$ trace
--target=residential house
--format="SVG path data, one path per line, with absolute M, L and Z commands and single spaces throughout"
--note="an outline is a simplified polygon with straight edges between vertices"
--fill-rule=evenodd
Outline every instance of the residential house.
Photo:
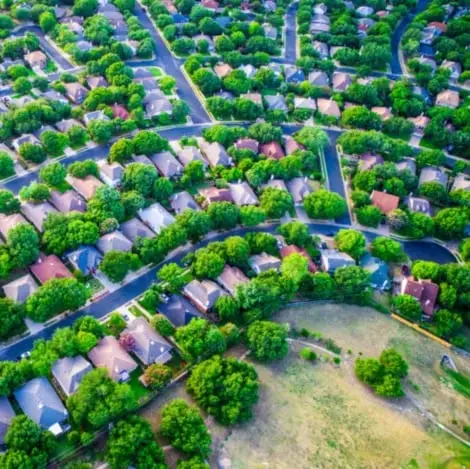
M 365 271 L 369 273 L 370 277 L 370 285 L 375 289 L 382 291 L 388 290 L 391 288 L 391 284 L 388 271 L 388 265 L 382 260 L 367 253 L 361 257 L 360 261 L 360 265 Z
M 417 59 L 416 60 L 422 65 L 428 67 L 434 72 L 437 70 L 437 64 L 435 60 L 433 58 L 425 56 L 422 56 Z
M 284 73 L 286 82 L 292 84 L 297 84 L 302 82 L 305 81 L 305 75 L 301 68 L 291 65 L 286 65 L 284 69 Z
M 39 141 L 34 135 L 30 134 L 25 134 L 17 138 L 12 141 L 12 145 L 16 152 L 19 153 L 20 149 L 23 144 L 27 144 L 40 145 Z
M 294 99 L 294 105 L 296 109 L 309 109 L 313 111 L 317 110 L 316 109 L 316 103 L 314 99 L 313 98 L 297 97 L 297 95 Z
M 90 363 L 80 355 L 73 357 L 65 357 L 60 359 L 55 362 L 51 370 L 52 375 L 55 381 L 61 389 L 64 394 L 68 397 L 76 392 L 84 377 L 93 369 Z
M 264 32 L 266 37 L 270 39 L 276 40 L 277 36 L 277 29 L 269 24 L 270 23 L 264 23 L 263 26 Z
M 120 164 L 115 162 L 113 163 L 109 163 L 105 160 L 98 162 L 100 174 L 100 178 L 108 185 L 112 187 L 116 187 L 120 184 L 121 178 L 124 172 L 124 168 Z
M 134 243 L 136 242 L 138 238 L 153 238 L 155 235 L 143 222 L 136 218 L 134 218 L 121 224 L 119 229 L 127 239 Z
M 254 66 L 250 64 L 245 64 L 247 65 L 242 65 L 237 69 L 244 71 L 248 79 L 249 78 L 253 78 L 257 71 L 257 70 Z
M 285 152 L 288 156 L 289 155 L 297 151 L 298 150 L 304 150 L 305 148 L 300 144 L 292 137 L 287 135 L 284 139 L 284 144 Z
M 372 7 L 368 6 L 361 6 L 356 9 L 357 14 L 362 17 L 364 17 L 371 16 L 373 13 L 374 15 L 374 10 Z
M 17 303 L 24 303 L 30 295 L 36 291 L 38 287 L 32 276 L 29 274 L 27 274 L 13 281 L 8 283 L 3 286 L 3 290 L 6 297 L 11 299 Z
M 398 208 L 400 200 L 398 196 L 384 192 L 374 190 L 371 195 L 371 204 L 376 207 L 384 214 L 386 214 Z
M 463 174 L 458 174 L 460 175 L 456 176 L 452 185 L 452 191 L 460 190 L 469 191 L 470 189 L 470 180 L 467 176 Z
M 327 59 L 329 56 L 329 49 L 327 44 L 323 42 L 317 41 L 313 41 L 312 45 L 314 50 L 319 54 L 320 59 Z M 310 75 L 309 78 L 310 80 Z
M 268 95 L 264 96 L 264 100 L 266 101 L 267 106 L 269 110 L 278 110 L 286 112 L 288 111 L 288 108 L 286 104 L 285 99 L 283 95 L 278 94 L 276 95 Z
M 353 258 L 347 254 L 336 250 L 337 249 L 326 249 L 321 251 L 321 262 L 322 270 L 331 274 L 333 274 L 339 268 L 351 266 L 355 265 L 355 262 Z
M 43 225 L 49 213 L 59 213 L 52 205 L 47 202 L 37 203 L 38 204 L 28 202 L 21 205 L 21 211 L 26 217 L 36 228 L 39 232 L 43 232 Z
M 261 188 L 263 190 L 269 187 L 271 187 L 286 191 L 287 192 L 288 190 L 284 180 L 280 179 L 270 179 L 267 183 L 262 185 Z
M 219 166 L 223 166 L 227 167 L 232 165 L 232 160 L 225 149 L 220 143 L 216 142 L 210 143 L 204 140 L 205 139 L 200 139 L 199 144 L 201 150 L 208 162 L 211 167 Z
M 332 99 L 318 98 L 317 103 L 318 110 L 321 114 L 339 119 L 341 117 L 341 113 L 337 102 Z
M 260 144 L 259 149 L 259 153 L 265 155 L 269 158 L 278 160 L 284 157 L 285 156 L 284 152 L 280 143 L 275 141 L 271 141 L 263 144 Z
M 235 147 L 238 149 L 248 149 L 252 151 L 257 154 L 259 150 L 259 142 L 256 140 L 249 138 L 242 138 L 244 139 L 240 139 L 235 142 Z
M 451 71 L 450 77 L 451 79 L 456 80 L 458 79 L 462 72 L 462 67 L 460 63 L 454 61 L 444 60 L 441 65 L 440 67 Z
M 408 208 L 412 212 L 417 212 L 425 214 L 432 217 L 432 209 L 429 200 L 422 198 L 411 196 L 406 198 L 405 202 Z
M 55 124 L 56 127 L 60 132 L 65 133 L 71 129 L 73 127 L 79 127 L 83 128 L 83 126 L 80 122 L 75 119 L 65 119 L 60 121 Z
M 86 204 L 82 198 L 73 190 L 68 190 L 64 192 L 61 192 L 57 190 L 53 190 L 51 193 L 50 202 L 54 205 L 56 209 L 63 213 L 69 213 L 74 211 L 81 212 L 85 212 L 86 208 Z
M 215 0 L 202 0 L 200 5 L 207 9 L 215 11 L 219 8 L 219 2 L 218 2 Z
M 385 162 L 382 156 L 374 153 L 368 152 L 361 155 L 360 154 L 359 161 L 359 167 L 361 171 L 365 171 L 373 169 L 376 165 L 381 165 Z
M 249 258 L 249 264 L 253 271 L 258 275 L 261 273 L 271 269 L 278 270 L 281 265 L 281 260 L 278 258 L 269 254 L 263 252 L 260 254 L 254 255 Z
M 0 450 L 5 450 L 6 448 L 5 442 L 5 438 L 12 421 L 16 414 L 7 397 L 2 396 L 0 399 Z
M 238 285 L 245 283 L 249 280 L 241 270 L 237 267 L 233 267 L 226 264 L 223 271 L 217 279 L 217 282 L 229 293 L 234 297 Z
M 256 104 L 260 106 L 263 106 L 263 101 L 262 97 L 260 93 L 253 92 L 251 93 L 241 94 L 240 97 L 241 98 L 251 101 Z
M 385 121 L 393 116 L 391 109 L 387 107 L 380 106 L 376 106 L 371 108 L 371 111 L 379 115 L 382 121 Z
M 40 92 L 38 89 L 38 95 L 39 93 L 42 98 L 49 100 L 47 101 L 57 101 L 63 104 L 68 104 L 69 102 L 63 95 L 56 91 L 52 89 L 51 89 L 44 92 Z M 57 124 L 55 124 L 56 126 L 57 128 Z
M 111 107 L 113 118 L 118 118 L 122 120 L 126 120 L 128 119 L 130 114 L 124 106 L 120 104 L 114 103 Z
M 328 23 L 320 22 L 312 22 L 310 26 L 310 32 L 313 34 L 328 33 L 330 30 L 330 26 Z
M 167 97 L 158 92 L 153 92 L 146 95 L 143 101 L 145 107 L 145 111 L 146 115 L 150 118 L 158 116 L 162 114 L 171 114 L 173 111 L 173 106 Z
M 103 258 L 103 257 L 94 246 L 84 246 L 80 248 L 67 254 L 66 256 L 68 260 L 75 270 L 80 271 L 84 276 L 93 275 L 97 270 Z
M 93 46 L 91 42 L 84 40 L 80 40 L 75 43 L 75 46 L 82 52 L 87 52 L 93 48 Z
M 442 106 L 455 109 L 459 106 L 460 99 L 457 91 L 450 90 L 446 90 L 439 93 L 436 97 L 435 106 Z
M 438 168 L 432 167 L 424 167 L 421 172 L 419 179 L 419 186 L 425 183 L 430 182 L 435 182 L 441 184 L 445 189 L 448 181 L 448 177 L 446 173 Z
M 168 320 L 176 327 L 180 327 L 189 323 L 193 318 L 197 318 L 202 316 L 200 312 L 188 301 L 183 297 L 179 295 L 171 295 L 168 299 L 157 306 L 157 311 L 167 317 Z
M 352 83 L 352 80 L 350 75 L 346 73 L 342 72 L 334 72 L 332 78 L 332 86 L 334 91 L 346 91 Z
M 41 253 L 36 263 L 30 266 L 30 270 L 37 280 L 42 284 L 44 284 L 48 281 L 52 279 L 69 278 L 73 277 L 70 271 L 66 267 L 62 261 L 55 255 L 50 255 L 46 256 Z
M 156 154 L 152 155 L 150 158 L 159 171 L 164 177 L 171 178 L 181 175 L 183 171 L 183 167 L 173 155 L 170 151 L 166 151 Z
M 89 175 L 84 178 L 78 178 L 68 175 L 66 179 L 73 188 L 76 191 L 86 200 L 91 199 L 95 194 L 98 189 L 103 186 L 103 183 L 94 176 L 93 175 Z
M 294 201 L 295 205 L 302 205 L 303 201 L 306 196 L 312 192 L 312 189 L 310 185 L 307 177 L 298 177 L 287 181 L 287 185 L 288 189 L 291 194 Z
M 434 312 L 436 302 L 438 295 L 439 289 L 438 285 L 429 280 L 422 280 L 424 279 L 417 280 L 412 277 L 403 278 L 401 285 L 401 294 L 411 295 L 419 301 L 426 316 L 432 316 Z
M 326 15 L 328 8 L 324 3 L 322 3 L 314 5 L 313 10 L 314 14 L 317 15 Z
M 119 231 L 115 231 L 102 236 L 98 241 L 96 245 L 101 252 L 105 254 L 110 251 L 116 250 L 119 251 L 131 251 L 133 246 L 132 242 Z
M 21 214 L 17 213 L 9 215 L 0 214 L 0 232 L 5 240 L 7 240 L 10 230 L 21 224 L 29 224 Z
M 312 85 L 322 87 L 328 87 L 329 85 L 329 79 L 327 73 L 322 71 L 317 71 L 313 70 L 315 71 L 310 72 L 308 76 L 308 80 Z
M 409 121 L 413 123 L 414 127 L 414 132 L 419 135 L 423 135 L 424 134 L 424 130 L 430 122 L 430 118 L 422 114 L 421 115 L 413 118 L 413 117 L 408 118 Z
M 231 190 L 223 188 L 219 189 L 215 187 L 208 187 L 210 188 L 200 189 L 199 192 L 205 199 L 205 205 L 209 205 L 215 202 L 233 202 L 233 197 L 232 199 Z
M 82 104 L 86 98 L 88 94 L 88 90 L 82 85 L 78 82 L 74 82 L 70 83 L 64 83 L 64 87 L 66 91 L 66 96 L 75 104 Z
M 132 351 L 144 365 L 150 365 L 155 363 L 164 364 L 171 360 L 172 356 L 171 352 L 174 348 L 163 337 L 159 335 L 143 317 L 139 317 L 130 322 L 124 333 L 132 336 L 135 342 Z
M 41 51 L 37 50 L 29 53 L 24 56 L 23 58 L 25 62 L 26 63 L 34 70 L 43 70 L 46 68 L 47 64 L 47 56 Z
M 84 123 L 88 126 L 92 121 L 97 120 L 109 121 L 110 120 L 108 116 L 101 110 L 98 110 L 84 114 L 83 119 Z
M 317 272 L 317 268 L 315 264 L 308 253 L 305 248 L 300 248 L 295 245 L 286 245 L 281 248 L 280 251 L 281 258 L 283 259 L 293 254 L 299 254 L 307 260 L 309 272 L 313 273 Z
M 155 203 L 150 206 L 144 209 L 139 210 L 138 214 L 142 221 L 146 224 L 157 234 L 163 229 L 174 223 L 175 219 L 165 208 L 158 203 Z
M 191 161 L 200 161 L 203 165 L 206 170 L 208 165 L 208 164 L 197 147 L 191 146 L 185 146 L 177 151 L 177 156 L 180 161 L 185 168 Z
M 254 192 L 247 182 L 242 182 L 236 183 L 229 184 L 229 188 L 231 196 L 235 204 L 240 206 L 251 205 L 257 205 L 259 201 Z
M 95 89 L 100 87 L 102 88 L 106 88 L 110 85 L 108 83 L 103 76 L 88 76 L 86 80 L 87 84 L 90 89 Z
M 217 76 L 221 79 L 225 78 L 228 75 L 233 71 L 233 69 L 230 65 L 225 63 L 220 63 L 222 64 L 216 64 L 214 67 L 214 71 Z
M 24 413 L 44 430 L 50 430 L 54 435 L 58 435 L 66 431 L 65 423 L 68 418 L 68 413 L 61 400 L 48 380 L 44 377 L 40 377 L 29 381 L 14 392 L 15 399 Z
M 212 309 L 217 299 L 225 294 L 223 290 L 214 282 L 210 280 L 193 280 L 183 287 L 183 294 L 201 311 L 205 313 Z
M 88 353 L 88 357 L 96 368 L 98 367 L 107 369 L 109 375 L 114 381 L 121 382 L 127 382 L 130 378 L 130 374 L 136 369 L 138 365 L 126 351 L 122 348 L 117 339 L 113 336 L 106 336 Z
M 182 213 L 187 210 L 192 210 L 196 211 L 201 210 L 199 206 L 190 194 L 186 191 L 181 191 L 183 192 L 176 193 L 171 196 L 169 200 L 171 207 L 177 215 Z

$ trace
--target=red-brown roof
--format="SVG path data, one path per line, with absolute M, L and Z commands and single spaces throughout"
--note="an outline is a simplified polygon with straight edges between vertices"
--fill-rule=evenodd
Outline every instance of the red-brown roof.
M 386 214 L 391 211 L 397 209 L 399 205 L 400 198 L 397 196 L 383 192 L 373 190 L 371 198 L 372 205 L 376 206 L 382 213 Z
M 440 22 L 430 22 L 428 26 L 434 27 L 438 28 L 443 34 L 446 31 L 447 27 L 448 26 L 444 23 Z
M 287 155 L 289 155 L 293 153 L 297 150 L 304 150 L 304 147 L 300 144 L 293 138 L 288 136 L 285 140 L 285 150 Z
M 299 248 L 298 246 L 294 245 L 288 245 L 280 249 L 281 258 L 284 258 L 292 254 L 296 253 L 301 255 L 308 261 L 308 265 L 309 271 L 313 273 L 317 272 L 317 268 L 315 264 L 312 260 L 307 251 L 303 248 Z
M 213 0 L 202 0 L 201 5 L 205 7 L 206 8 L 212 9 L 216 9 L 219 7 L 219 3 L 217 1 Z
M 119 118 L 123 120 L 124 120 L 128 119 L 129 115 L 129 114 L 125 107 L 121 105 L 115 104 L 112 107 L 113 117 L 115 118 Z
M 424 313 L 429 316 L 433 315 L 435 305 L 440 287 L 429 280 L 415 280 L 412 276 L 404 280 L 405 283 L 401 293 L 410 295 L 416 298 L 421 304 Z
M 230 190 L 228 189 L 220 189 L 213 187 L 209 187 L 211 188 L 202 189 L 198 192 L 205 198 L 208 203 L 218 202 L 222 201 L 233 202 Z
M 264 154 L 265 155 L 269 158 L 278 159 L 276 160 L 280 159 L 285 156 L 284 152 L 281 146 L 278 142 L 272 141 L 264 144 L 261 144 L 259 148 L 260 153 Z
M 258 154 L 259 145 L 258 141 L 257 141 L 253 139 L 247 138 L 245 139 L 239 139 L 235 144 L 236 148 L 241 149 L 248 149 L 253 151 Z
M 45 283 L 49 280 L 56 278 L 63 278 L 72 277 L 71 273 L 57 256 L 53 255 L 45 256 L 46 255 L 41 255 L 37 262 L 30 267 L 31 271 L 41 284 Z

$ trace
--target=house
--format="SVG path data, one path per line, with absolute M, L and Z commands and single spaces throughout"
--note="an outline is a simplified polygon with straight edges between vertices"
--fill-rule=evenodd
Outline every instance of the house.
M 436 61 L 432 58 L 430 57 L 422 56 L 417 59 L 416 60 L 422 65 L 426 67 L 429 67 L 434 73 L 437 69 L 437 65 Z
M 228 75 L 233 71 L 233 69 L 230 65 L 225 63 L 220 63 L 222 64 L 216 64 L 214 67 L 214 71 L 217 76 L 221 79 L 222 79 Z
M 78 178 L 68 175 L 66 179 L 73 188 L 76 191 L 86 200 L 91 199 L 95 194 L 98 189 L 103 186 L 103 183 L 94 176 L 93 175 L 89 175 L 84 178 Z
M 343 72 L 334 72 L 332 78 L 332 86 L 334 91 L 346 91 L 352 83 L 352 80 L 350 75 Z
M 265 23 L 262 25 L 264 30 L 265 36 L 266 37 L 270 39 L 276 40 L 277 36 L 277 29 L 269 24 L 270 23 Z
M 63 193 L 57 190 L 53 190 L 51 193 L 50 201 L 55 207 L 58 211 L 65 213 L 69 213 L 74 211 L 81 212 L 85 212 L 86 208 L 86 204 L 82 198 L 73 190 L 68 190 Z
M 451 71 L 450 77 L 451 79 L 456 80 L 458 79 L 462 72 L 462 67 L 460 63 L 454 61 L 444 60 L 441 65 L 440 67 Z
M 286 65 L 284 69 L 284 71 L 285 79 L 287 83 L 296 84 L 303 82 L 305 79 L 305 75 L 303 71 L 299 68 L 295 66 L 291 65 Z
M 137 368 L 137 364 L 127 352 L 122 348 L 117 339 L 113 336 L 106 336 L 88 353 L 88 357 L 95 367 L 105 368 L 112 379 L 118 382 L 127 382 L 130 378 L 130 374 Z
M 303 201 L 306 196 L 312 192 L 309 182 L 307 177 L 297 177 L 287 181 L 287 187 L 293 198 L 295 205 L 302 205 Z
M 368 6 L 361 6 L 356 9 L 357 14 L 362 17 L 365 17 L 370 16 L 374 13 L 374 9 L 372 7 Z
M 52 89 L 51 89 L 44 92 L 38 92 L 42 98 L 46 99 L 49 101 L 57 101 L 63 104 L 68 104 L 69 102 L 63 95 L 56 91 Z M 56 128 L 58 123 L 56 123 Z
M 90 89 L 95 89 L 100 87 L 105 88 L 109 86 L 107 81 L 106 81 L 104 77 L 100 76 L 88 76 L 86 80 L 87 84 Z
M 235 295 L 236 291 L 238 285 L 245 283 L 249 280 L 245 275 L 238 267 L 234 267 L 227 265 L 225 265 L 224 269 L 217 279 L 217 282 L 228 292 L 233 296 Z
M 248 149 L 252 151 L 257 154 L 259 150 L 259 142 L 256 140 L 249 138 L 242 138 L 244 139 L 240 139 L 235 142 L 235 147 L 238 149 Z
M 283 259 L 287 257 L 292 254 L 299 254 L 307 260 L 309 272 L 313 273 L 317 272 L 317 268 L 315 264 L 306 250 L 295 245 L 286 245 L 281 248 L 280 251 L 281 258 Z
M 0 450 L 4 450 L 6 448 L 5 443 L 5 438 L 12 421 L 16 414 L 7 397 L 2 396 L 0 399 Z
M 178 158 L 185 168 L 190 162 L 195 161 L 200 161 L 203 165 L 206 170 L 208 165 L 208 164 L 197 147 L 191 146 L 187 146 L 180 149 L 176 152 Z
M 144 209 L 139 210 L 138 214 L 142 221 L 146 224 L 157 234 L 163 229 L 174 223 L 175 219 L 163 206 L 158 203 L 155 203 L 150 206 Z
M 340 119 L 341 113 L 337 102 L 332 99 L 318 98 L 317 103 L 318 110 L 321 114 Z
M 332 274 L 339 268 L 351 266 L 355 265 L 355 262 L 353 258 L 347 254 L 336 250 L 337 249 L 326 249 L 321 251 L 321 262 L 322 270 L 331 274 Z
M 374 153 L 369 152 L 362 154 L 359 158 L 359 167 L 361 171 L 365 171 L 373 169 L 375 166 L 380 165 L 384 163 L 384 160 L 382 156 Z
M 284 96 L 278 94 L 276 95 L 268 95 L 264 96 L 264 100 L 266 101 L 267 106 L 269 110 L 278 110 L 286 112 L 288 111 Z
M 317 41 L 313 41 L 312 45 L 314 50 L 319 54 L 319 58 L 323 60 L 323 59 L 327 59 L 329 56 L 329 49 L 327 44 L 323 42 Z
M 95 111 L 84 114 L 83 119 L 84 123 L 88 126 L 92 121 L 97 120 L 109 121 L 110 120 L 108 116 L 101 110 L 96 110 L 98 111 Z
M 209 163 L 210 166 L 213 167 L 221 165 L 226 167 L 231 166 L 232 160 L 225 149 L 220 143 L 216 142 L 210 143 L 202 139 L 199 142 L 200 148 Z
M 99 253 L 97 249 L 92 246 L 84 246 L 80 248 L 67 254 L 66 256 L 68 260 L 75 270 L 80 271 L 84 276 L 93 275 L 97 270 L 103 258 L 103 256 Z
M 240 206 L 251 205 L 257 205 L 259 201 L 254 192 L 247 182 L 242 182 L 236 183 L 229 184 L 229 188 L 232 199 L 235 204 Z
M 98 162 L 100 174 L 100 178 L 108 185 L 112 187 L 116 187 L 120 182 L 122 176 L 124 172 L 124 168 L 120 164 L 115 162 L 113 163 L 109 163 L 105 160 Z
M 54 435 L 58 435 L 66 431 L 64 424 L 68 417 L 68 413 L 62 402 L 50 383 L 45 377 L 40 377 L 29 381 L 14 392 L 14 396 L 20 407 L 26 415 L 43 429 L 51 431 Z
M 32 273 L 41 284 L 44 284 L 48 281 L 52 279 L 69 278 L 73 277 L 70 271 L 66 267 L 62 261 L 55 255 L 51 255 L 45 256 L 44 254 L 40 254 L 39 258 L 36 263 L 30 266 L 30 269 Z
M 75 104 L 82 104 L 86 98 L 88 94 L 88 90 L 82 85 L 78 82 L 74 82 L 70 83 L 66 83 L 63 85 L 66 91 L 66 96 Z
M 119 228 L 125 237 L 133 243 L 135 243 L 138 238 L 153 238 L 155 235 L 143 222 L 136 218 L 134 218 L 121 224 Z
M 232 196 L 230 190 L 225 188 L 219 189 L 215 187 L 209 187 L 211 188 L 200 189 L 199 191 L 200 195 L 204 197 L 205 201 L 205 205 L 209 205 L 215 202 L 233 202 Z
M 271 141 L 263 144 L 260 144 L 259 149 L 259 153 L 265 155 L 269 158 L 278 160 L 284 157 L 285 156 L 284 152 L 280 143 L 275 141 Z
M 183 287 L 183 294 L 201 311 L 205 313 L 212 309 L 217 299 L 225 294 L 223 290 L 214 282 L 209 280 L 193 280 Z
M 328 33 L 330 30 L 330 26 L 328 23 L 320 22 L 312 22 L 310 26 L 310 32 L 313 34 Z
M 16 152 L 19 153 L 20 149 L 23 144 L 27 144 L 40 145 L 39 141 L 34 135 L 30 134 L 25 134 L 17 138 L 12 141 L 12 145 Z
M 446 188 L 447 185 L 448 177 L 446 173 L 438 168 L 432 167 L 424 167 L 421 172 L 419 179 L 419 186 L 425 183 L 430 182 L 434 182 L 439 184 Z
M 173 155 L 170 151 L 166 151 L 156 154 L 152 155 L 150 158 L 161 174 L 166 177 L 171 178 L 178 176 L 183 173 L 183 167 Z
M 309 109 L 313 111 L 317 110 L 316 109 L 316 103 L 314 99 L 313 98 L 309 98 L 299 97 L 296 96 L 294 99 L 294 105 L 296 109 Z
M 312 85 L 320 87 L 328 87 L 329 85 L 329 80 L 328 76 L 326 72 L 320 71 L 311 71 L 308 76 L 308 80 Z
M 296 141 L 293 137 L 287 135 L 284 139 L 285 154 L 289 155 L 294 153 L 298 150 L 304 150 L 304 147 Z
M 15 213 L 10 215 L 0 214 L 0 232 L 5 240 L 7 240 L 10 230 L 16 227 L 21 224 L 29 224 L 23 216 L 19 213 Z
M 414 132 L 420 135 L 424 134 L 424 130 L 429 123 L 430 122 L 430 118 L 422 114 L 422 115 L 413 118 L 413 117 L 408 118 L 409 121 L 413 123 L 414 127 Z
M 180 327 L 189 323 L 193 318 L 197 318 L 202 316 L 200 312 L 188 301 L 183 297 L 179 295 L 171 295 L 168 300 L 161 303 L 157 306 L 157 311 L 167 317 L 168 320 L 176 327 Z
M 357 25 L 358 33 L 359 35 L 364 37 L 366 34 L 367 30 L 375 24 L 376 24 L 376 21 L 370 18 L 361 18 L 357 20 Z
M 118 118 L 122 120 L 127 120 L 129 117 L 129 113 L 126 108 L 122 105 L 114 103 L 111 107 L 113 118 Z
M 98 241 L 96 245 L 99 250 L 104 254 L 110 251 L 116 250 L 119 251 L 131 251 L 133 246 L 132 242 L 119 231 L 115 231 L 102 236 Z
M 434 312 L 436 302 L 439 290 L 439 286 L 428 280 L 422 280 L 424 279 L 417 280 L 412 277 L 403 278 L 401 285 L 401 294 L 406 294 L 414 297 L 419 301 L 426 316 L 432 316 Z
M 415 176 L 416 172 L 416 164 L 415 160 L 410 158 L 406 158 L 406 159 L 400 161 L 396 163 L 395 164 L 396 168 L 399 172 L 408 171 Z
M 8 283 L 3 286 L 3 290 L 6 297 L 11 299 L 17 303 L 24 303 L 31 294 L 37 290 L 37 285 L 33 278 L 30 274 L 27 274 L 13 281 Z
M 146 115 L 150 118 L 158 116 L 162 114 L 171 114 L 173 111 L 173 105 L 166 96 L 159 95 L 161 94 L 154 92 L 145 96 L 143 103 L 145 108 Z
M 360 261 L 360 265 L 364 270 L 370 274 L 370 284 L 374 289 L 382 291 L 388 290 L 391 288 L 391 284 L 388 271 L 388 265 L 382 260 L 367 253 L 361 257 Z
M 470 189 L 470 179 L 469 179 L 463 174 L 458 174 L 460 175 L 456 176 L 452 185 L 452 191 L 460 190 L 469 191 Z
M 202 0 L 200 5 L 207 9 L 216 11 L 219 7 L 219 3 L 215 0 Z
M 132 351 L 144 365 L 149 365 L 155 363 L 164 364 L 171 360 L 172 356 L 171 352 L 173 348 L 164 338 L 157 333 L 143 317 L 140 317 L 133 320 L 123 332 L 132 336 L 135 342 Z
M 80 355 L 73 357 L 65 357 L 56 361 L 51 370 L 52 376 L 63 392 L 68 397 L 76 392 L 81 382 L 87 373 L 88 374 L 93 369 L 90 363 Z
M 181 214 L 186 210 L 193 210 L 197 211 L 201 209 L 200 208 L 191 195 L 187 191 L 183 191 L 172 195 L 169 200 L 171 207 L 177 215 Z
M 442 106 L 450 108 L 458 108 L 460 100 L 458 91 L 446 90 L 439 93 L 436 97 L 435 106 Z
M 412 212 L 417 212 L 425 214 L 432 217 L 432 209 L 429 200 L 422 198 L 411 196 L 406 198 L 405 202 L 408 208 Z
M 24 56 L 23 59 L 34 71 L 36 69 L 43 70 L 46 68 L 47 64 L 47 56 L 41 51 L 37 50 L 29 53 Z
M 249 264 L 252 269 L 257 275 L 268 270 L 273 269 L 278 270 L 281 265 L 281 260 L 278 258 L 269 254 L 263 252 L 260 254 L 254 255 L 249 258 Z
M 254 66 L 250 64 L 245 64 L 247 65 L 242 65 L 237 69 L 244 71 L 248 79 L 249 78 L 253 78 L 257 71 L 257 70 Z
M 262 191 L 263 190 L 269 187 L 271 187 L 286 191 L 287 192 L 288 190 L 284 180 L 280 179 L 270 179 L 269 181 L 261 186 Z
M 391 109 L 387 107 L 381 106 L 376 106 L 371 108 L 371 111 L 379 115 L 382 121 L 385 121 L 393 116 Z
M 252 92 L 254 93 L 249 93 L 241 94 L 240 97 L 241 98 L 251 101 L 256 104 L 260 106 L 264 105 L 263 104 L 263 100 L 262 97 L 260 93 Z
M 57 211 L 52 205 L 47 202 L 38 203 L 38 204 L 28 202 L 21 205 L 21 210 L 26 217 L 36 228 L 39 232 L 43 232 L 43 225 L 49 213 L 57 213 Z
M 376 207 L 384 214 L 386 214 L 398 208 L 400 200 L 398 196 L 384 192 L 374 190 L 371 195 L 371 204 Z
M 83 40 L 75 42 L 75 46 L 82 52 L 86 52 L 92 49 L 93 47 L 92 43 L 88 41 L 84 40 Z
M 322 3 L 314 5 L 313 10 L 314 14 L 317 15 L 326 15 L 328 8 L 324 3 Z

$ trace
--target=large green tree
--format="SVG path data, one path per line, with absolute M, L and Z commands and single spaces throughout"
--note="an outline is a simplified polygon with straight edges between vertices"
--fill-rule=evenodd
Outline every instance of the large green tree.
M 269 321 L 254 321 L 248 328 L 246 335 L 246 339 L 247 345 L 254 357 L 261 361 L 267 361 L 284 358 L 288 354 L 287 331 L 285 326 Z

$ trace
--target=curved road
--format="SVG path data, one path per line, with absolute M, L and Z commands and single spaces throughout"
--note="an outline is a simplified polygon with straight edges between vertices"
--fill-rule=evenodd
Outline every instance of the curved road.
M 275 233 L 280 223 L 273 223 L 252 228 L 238 228 L 222 233 L 217 233 L 213 236 L 209 236 L 196 245 L 187 245 L 176 250 L 162 262 L 153 267 L 137 278 L 111 293 L 81 309 L 46 327 L 37 333 L 28 336 L 0 350 L 0 360 L 16 360 L 23 352 L 32 348 L 35 340 L 42 339 L 49 339 L 57 328 L 71 326 L 80 316 L 89 315 L 99 319 L 112 312 L 117 308 L 145 292 L 155 280 L 156 273 L 163 265 L 173 262 L 179 263 L 189 253 L 214 241 L 221 241 L 230 236 L 237 235 L 244 235 L 249 232 L 260 231 L 271 233 Z M 401 241 L 405 251 L 411 259 L 433 260 L 439 263 L 456 262 L 453 254 L 444 247 L 431 241 Z M 346 228 L 346 226 L 332 223 L 307 223 L 311 234 L 321 234 L 328 235 L 336 233 L 340 228 Z M 369 242 L 380 235 L 367 230 L 363 232 Z

